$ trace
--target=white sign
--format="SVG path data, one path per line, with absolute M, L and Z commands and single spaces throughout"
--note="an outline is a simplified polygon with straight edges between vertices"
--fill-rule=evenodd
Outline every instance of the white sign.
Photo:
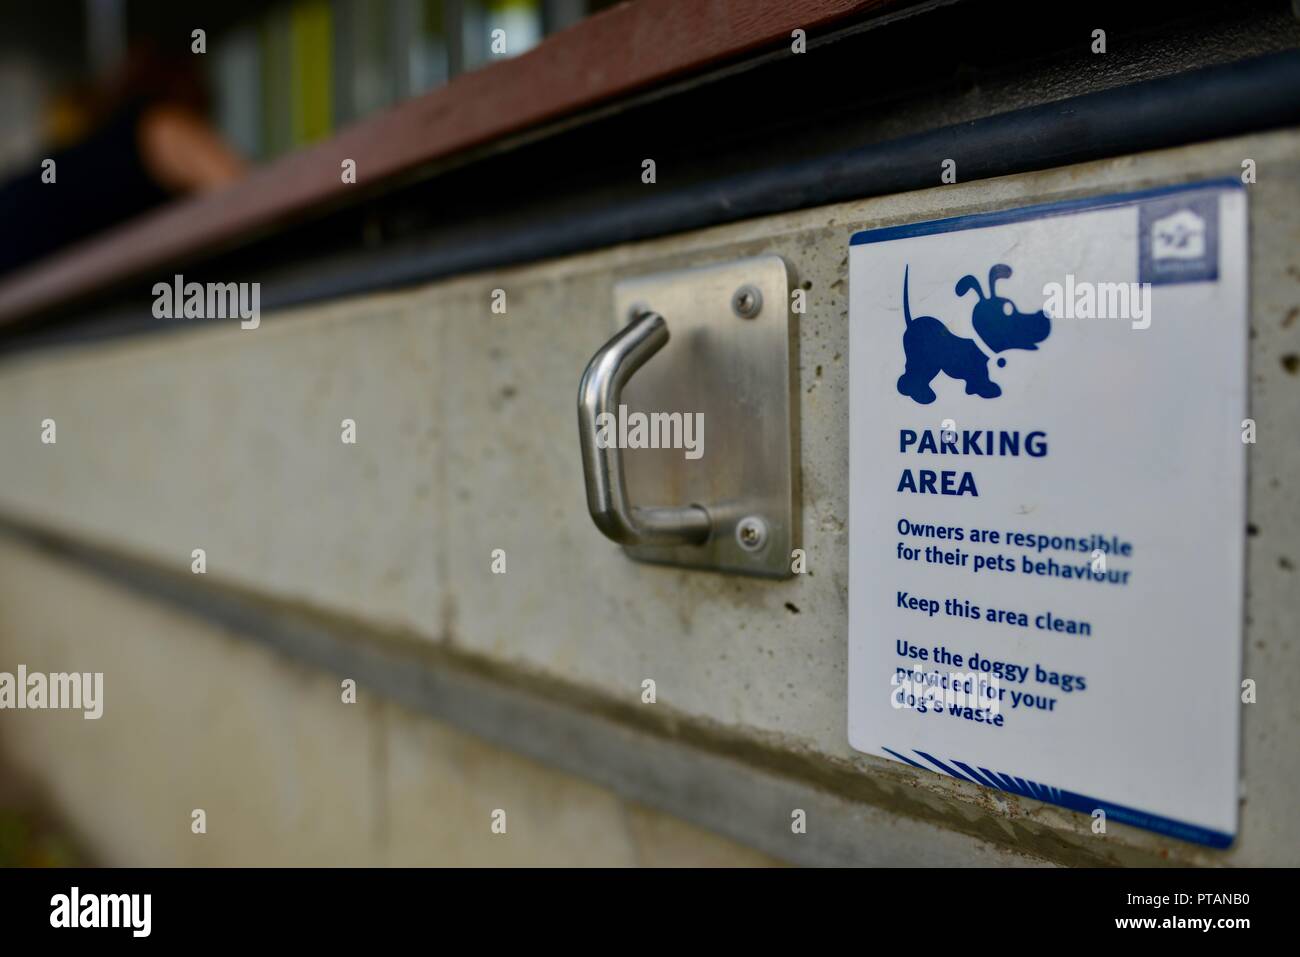
M 848 735 L 853 748 L 1089 814 L 1097 822 L 1124 822 L 1214 846 L 1231 844 L 1237 821 L 1245 482 L 1247 326 L 1247 202 L 1240 182 L 1224 180 L 861 232 L 853 236 L 850 259 L 851 463 Z

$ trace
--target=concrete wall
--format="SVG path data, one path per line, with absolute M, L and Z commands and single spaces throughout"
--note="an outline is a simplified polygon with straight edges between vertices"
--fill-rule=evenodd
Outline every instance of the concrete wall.
M 6 543 L 0 546 L 0 629 L 4 662 L 47 672 L 86 670 L 106 673 L 103 717 L 86 721 L 79 712 L 6 711 L 0 743 L 9 761 L 40 779 L 96 862 L 125 866 L 289 866 L 446 865 L 469 866 L 767 866 L 774 859 L 429 719 L 362 687 L 354 704 L 343 702 L 338 679 L 173 608 L 159 605 L 58 560 Z M 193 810 L 206 813 L 206 834 L 192 832 Z M 505 810 L 505 833 L 492 832 L 493 814 Z
M 456 758 L 479 746 L 374 700 L 393 696 L 511 749 L 794 862 L 1297 864 L 1300 833 L 1292 792 L 1299 777 L 1296 637 L 1300 395 L 1300 136 L 1290 131 L 818 209 L 270 316 L 257 331 L 178 319 L 179 332 L 13 358 L 0 365 L 0 505 L 11 539 L 3 554 L 0 668 L 36 661 L 48 640 L 66 667 L 89 671 L 108 634 L 95 624 L 123 588 L 136 595 L 117 620 L 132 649 L 104 664 L 111 708 L 127 708 L 145 667 L 153 716 L 177 737 L 137 752 L 122 725 L 53 716 L 0 717 L 0 736 L 33 773 L 55 782 L 73 817 L 116 862 L 198 861 L 186 830 L 138 838 L 134 854 L 111 834 L 118 815 L 72 800 L 132 766 L 115 801 L 201 806 L 190 758 L 172 775 L 157 757 L 198 734 L 197 756 L 228 754 L 237 738 L 264 739 L 266 752 L 227 766 L 207 788 L 241 826 L 277 832 L 232 844 L 221 861 L 343 859 L 355 853 L 461 863 L 485 851 L 478 842 L 459 845 L 395 800 L 382 815 L 386 839 L 361 850 L 376 829 L 373 791 L 404 753 L 411 794 L 453 794 L 454 813 L 472 819 L 512 761 L 540 778 L 551 774 L 494 750 L 491 761 Z M 1116 825 L 1097 837 L 1085 817 L 854 753 L 845 740 L 848 235 L 861 228 L 1236 173 L 1247 156 L 1257 161 L 1260 181 L 1251 187 L 1252 411 L 1262 436 L 1250 454 L 1246 675 L 1260 682 L 1259 701 L 1244 711 L 1244 798 L 1240 839 L 1220 853 Z M 595 531 L 585 511 L 573 402 L 583 364 L 612 329 L 611 286 L 619 277 L 767 252 L 781 254 L 810 292 L 799 330 L 803 536 L 811 573 L 783 583 L 633 564 Z M 555 776 L 553 784 L 514 792 L 532 818 L 556 829 L 513 859 L 564 863 L 588 860 L 559 834 L 589 817 L 610 860 L 644 855 L 610 794 Z M 337 715 L 337 678 L 360 660 L 369 671 L 365 722 Z M 214 635 L 193 622 L 228 600 L 240 602 L 241 635 Z M 303 813 L 266 814 L 266 788 L 293 791 Z M 188 610 L 153 620 L 147 580 Z M 806 835 L 790 835 L 791 801 L 819 808 Z M 451 706 L 410 676 L 449 681 L 464 692 Z M 317 677 L 265 658 L 267 645 L 311 663 Z M 388 772 L 375 775 L 375 735 L 387 736 Z M 576 751 L 545 728 L 563 726 L 590 746 Z M 207 549 L 208 575 L 190 575 L 191 549 Z M 304 797 L 335 788 L 360 790 L 347 802 Z M 58 445 L 39 443 L 42 419 L 58 421 Z M 341 419 L 357 421 L 358 444 L 339 442 Z M 507 290 L 508 314 L 490 312 L 492 289 Z M 133 568 L 109 588 L 82 579 Z M 657 681 L 658 703 L 641 704 L 642 679 Z M 508 574 L 491 574 L 492 550 L 505 549 Z M 302 637 L 307 618 L 334 638 Z M 248 708 L 239 693 L 246 681 L 261 689 Z M 504 711 L 478 706 L 502 688 Z M 748 859 L 728 844 L 718 859 Z M 43 626 L 56 611 L 76 620 Z M 626 757 L 622 735 L 643 755 Z

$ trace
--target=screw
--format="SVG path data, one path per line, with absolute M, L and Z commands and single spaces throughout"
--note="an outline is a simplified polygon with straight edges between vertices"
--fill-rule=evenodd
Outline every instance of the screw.
M 742 318 L 751 319 L 757 316 L 761 310 L 763 299 L 761 292 L 757 287 L 751 284 L 746 284 L 738 288 L 732 297 L 731 306 L 736 315 Z
M 755 552 L 762 548 L 766 543 L 768 535 L 767 525 L 759 516 L 747 516 L 739 521 L 736 527 L 736 538 L 740 547 L 746 551 Z

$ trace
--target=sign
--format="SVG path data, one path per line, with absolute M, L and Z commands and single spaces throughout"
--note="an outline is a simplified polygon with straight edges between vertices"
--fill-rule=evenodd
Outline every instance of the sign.
M 865 231 L 852 236 L 850 259 L 850 458 L 849 741 L 855 749 L 1091 815 L 1095 834 L 1116 820 L 1213 846 L 1230 845 L 1236 829 L 1243 584 L 1245 445 L 1255 438 L 1247 416 L 1247 202 L 1241 183 L 1225 180 Z

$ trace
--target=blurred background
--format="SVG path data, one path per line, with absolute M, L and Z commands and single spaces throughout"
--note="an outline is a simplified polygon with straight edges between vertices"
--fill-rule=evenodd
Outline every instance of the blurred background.
M 250 161 L 261 162 L 320 138 L 370 113 L 443 84 L 455 75 L 528 50 L 544 37 L 612 4 L 614 0 L 284 0 L 265 2 L 198 0 L 181 4 L 163 0 L 56 0 L 35 4 L 5 0 L 0 45 L 0 178 L 8 175 L 49 151 L 88 133 L 105 86 L 118 85 L 133 69 L 165 62 L 175 83 L 199 83 L 206 95 L 211 121 L 226 141 Z M 208 53 L 204 58 L 190 57 L 191 32 L 204 29 Z M 509 37 L 505 52 L 493 52 L 491 36 L 499 28 Z
M 313 142 L 390 105 L 441 86 L 459 74 L 527 51 L 546 37 L 613 3 L 609 0 L 283 0 L 260 3 L 232 0 L 177 3 L 160 0 L 60 0 L 36 4 L 5 1 L 0 11 L 0 216 L 31 224 L 19 242 L 0 243 L 0 274 L 12 271 L 177 196 L 229 183 L 256 165 Z M 53 157 L 59 170 L 112 172 L 116 190 L 77 189 L 99 177 L 66 175 L 52 216 L 50 194 L 40 189 L 40 162 Z

